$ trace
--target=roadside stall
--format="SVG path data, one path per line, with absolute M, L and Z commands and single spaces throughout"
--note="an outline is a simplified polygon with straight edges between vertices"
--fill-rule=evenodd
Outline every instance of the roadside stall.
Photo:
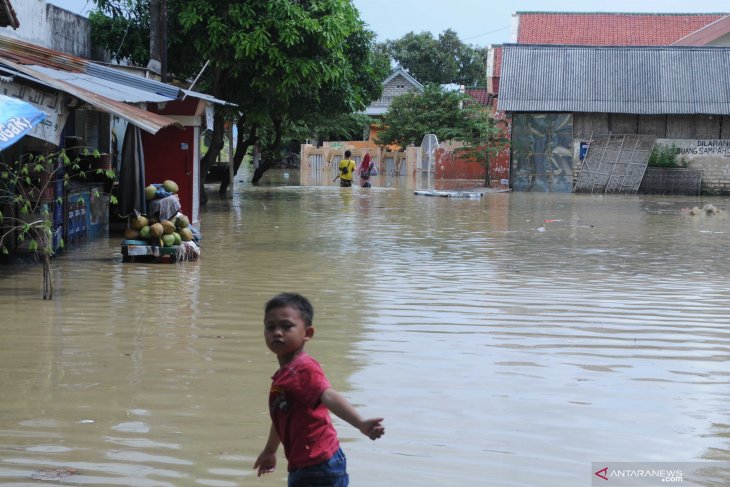
M 201 253 L 199 244 L 201 237 L 198 229 L 191 225 L 189 218 L 181 212 L 181 206 L 178 196 L 178 186 L 173 180 L 167 180 L 160 184 L 156 182 L 145 187 L 145 197 L 147 201 L 147 215 L 136 213 L 129 217 L 129 226 L 124 232 L 121 250 L 124 262 L 149 262 L 172 263 L 197 260 Z

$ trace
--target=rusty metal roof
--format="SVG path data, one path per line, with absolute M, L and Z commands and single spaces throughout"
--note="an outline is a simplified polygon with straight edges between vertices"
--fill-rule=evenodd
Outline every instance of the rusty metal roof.
M 15 39 L 0 35 L 0 65 L 24 77 L 75 96 L 103 111 L 110 112 L 151 133 L 155 133 L 163 127 L 180 124 L 173 119 L 147 111 L 129 104 L 138 103 L 154 103 L 167 102 L 189 96 L 201 99 L 211 103 L 224 104 L 227 103 L 205 94 L 181 89 L 171 85 L 95 63 L 88 60 Z
M 16 30 L 20 25 L 15 12 L 9 0 L 0 0 L 0 27 L 11 27 Z
M 161 115 L 141 109 L 129 104 L 109 98 L 84 88 L 72 85 L 65 81 L 56 79 L 32 67 L 19 64 L 0 58 L 0 63 L 5 65 L 14 70 L 29 76 L 45 85 L 70 94 L 92 105 L 101 111 L 109 112 L 150 133 L 154 134 L 166 126 L 180 125 L 177 121 Z
M 177 99 L 177 96 L 172 97 L 145 90 L 132 86 L 128 86 L 117 82 L 83 73 L 74 72 L 54 69 L 36 65 L 28 65 L 28 67 L 49 77 L 60 81 L 64 81 L 74 86 L 85 89 L 118 101 L 129 103 L 162 102 L 166 102 Z

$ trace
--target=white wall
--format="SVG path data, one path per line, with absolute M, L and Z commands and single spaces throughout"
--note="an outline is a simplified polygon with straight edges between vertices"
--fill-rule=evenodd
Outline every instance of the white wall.
M 21 2 L 13 1 L 13 7 L 20 25 L 17 30 L 9 28 L 0 29 L 0 33 L 5 36 L 14 38 L 29 42 L 50 48 L 51 44 L 50 33 L 47 27 L 46 12 L 46 0 L 22 0 Z
M 22 0 L 13 2 L 13 6 L 20 25 L 18 29 L 6 28 L 0 29 L 0 34 L 44 47 L 87 59 L 91 58 L 90 25 L 88 18 L 66 10 L 53 4 L 49 4 L 46 0 Z

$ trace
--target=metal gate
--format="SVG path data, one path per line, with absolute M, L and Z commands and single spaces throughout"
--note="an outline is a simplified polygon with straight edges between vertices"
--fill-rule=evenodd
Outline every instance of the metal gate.
M 648 161 L 656 140 L 656 136 L 631 134 L 625 135 L 602 134 L 592 139 L 585 157 L 575 185 L 575 192 L 604 193 L 622 193 L 635 194 L 638 190 L 647 167 Z
M 516 191 L 547 192 L 571 192 L 573 184 L 573 163 L 572 148 L 573 132 L 572 115 L 568 113 L 519 113 L 514 115 L 512 123 L 512 188 Z

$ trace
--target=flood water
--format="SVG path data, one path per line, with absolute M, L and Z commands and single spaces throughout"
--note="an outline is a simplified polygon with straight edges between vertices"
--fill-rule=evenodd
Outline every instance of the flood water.
M 251 468 L 268 434 L 267 393 L 277 361 L 264 345 L 262 320 L 264 301 L 280 291 L 298 291 L 310 298 L 315 308 L 316 335 L 306 349 L 321 362 L 331 381 L 366 416 L 385 416 L 386 436 L 373 443 L 342 421 L 335 420 L 348 459 L 351 485 L 360 487 L 527 486 L 590 486 L 592 462 L 730 462 L 730 216 L 730 200 L 711 198 L 504 193 L 473 200 L 417 196 L 396 184 L 371 189 L 297 186 L 293 174 L 271 174 L 259 188 L 240 182 L 232 200 L 219 200 L 214 192 L 202 214 L 203 254 L 200 261 L 173 265 L 122 263 L 118 236 L 89 243 L 54 260 L 55 299 L 41 301 L 39 266 L 0 269 L 0 484 L 18 486 L 55 485 L 132 486 L 285 486 L 286 464 L 281 454 L 277 472 L 259 480 Z M 730 472 L 715 471 L 696 478 L 697 485 L 730 485 Z M 685 209 L 710 202 L 724 211 L 716 216 L 692 215 Z

